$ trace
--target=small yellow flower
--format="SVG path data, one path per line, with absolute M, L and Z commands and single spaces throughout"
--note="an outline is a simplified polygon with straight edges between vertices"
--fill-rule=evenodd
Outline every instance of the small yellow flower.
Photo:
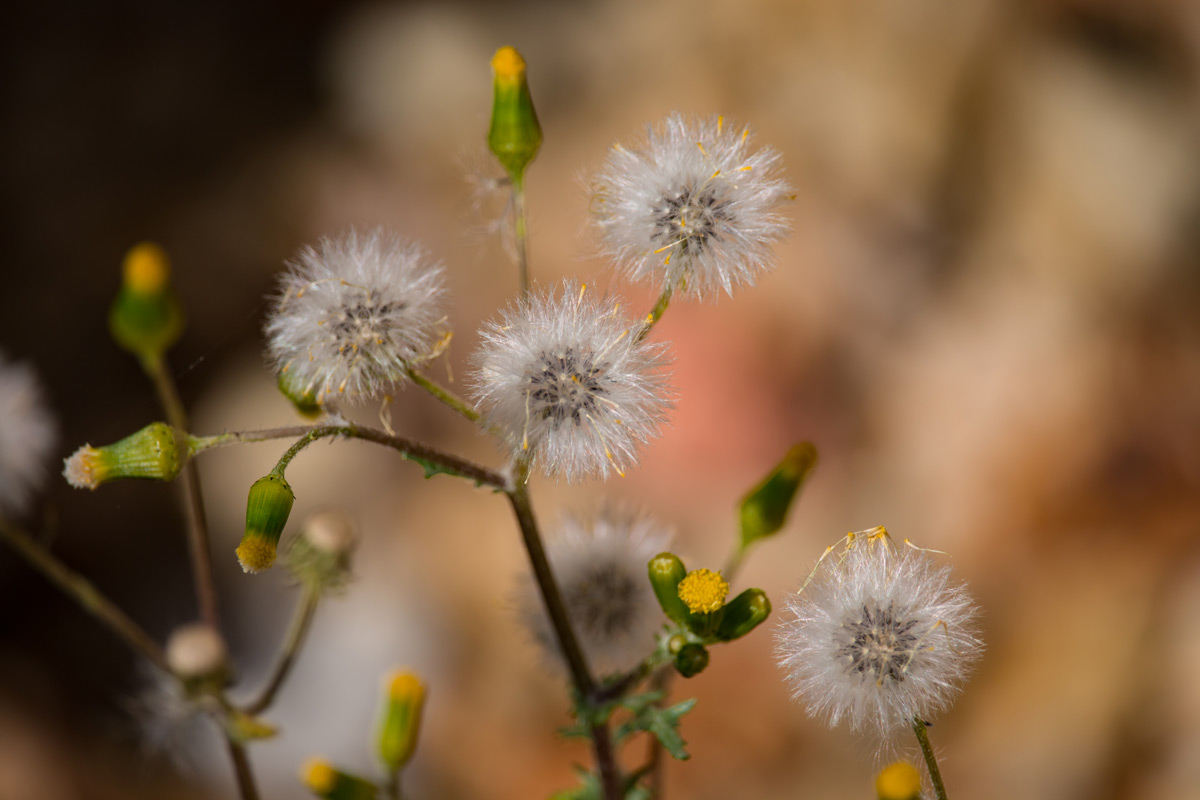
M 169 278 L 169 262 L 166 252 L 158 245 L 152 242 L 142 242 L 130 249 L 125 256 L 123 264 L 124 283 L 131 290 L 142 295 L 157 295 L 166 288 Z
M 337 774 L 334 768 L 326 761 L 319 758 L 311 758 L 302 766 L 301 775 L 302 781 L 310 790 L 319 795 L 325 795 L 332 791 L 337 781 Z
M 911 763 L 899 761 L 889 765 L 878 774 L 876 781 L 876 787 L 877 795 L 880 800 L 912 800 L 920 796 L 921 780 L 918 771 Z
M 678 594 L 692 613 L 709 613 L 719 610 L 723 605 L 730 588 L 728 583 L 718 573 L 705 569 L 690 571 L 678 585 Z

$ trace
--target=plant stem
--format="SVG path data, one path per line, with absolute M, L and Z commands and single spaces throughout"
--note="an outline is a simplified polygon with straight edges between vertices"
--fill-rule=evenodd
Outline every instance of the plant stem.
M 647 782 L 651 793 L 651 797 L 657 800 L 662 797 L 664 779 L 663 772 L 663 760 L 662 756 L 663 748 L 657 736 L 650 736 L 649 741 L 649 778 Z M 673 673 L 672 669 L 663 669 L 654 675 L 651 682 L 652 690 L 666 692 Z
M 220 627 L 208 532 L 198 471 L 189 458 L 183 465 L 185 497 L 184 507 L 188 525 L 188 539 L 196 594 L 201 617 L 214 631 L 220 632 Z M 168 420 L 178 433 L 180 450 L 185 444 L 183 432 L 188 430 L 187 415 L 164 358 L 157 356 L 143 359 L 143 368 L 151 379 Z
M 604 724 L 592 724 L 591 733 L 601 783 L 606 800 L 621 800 L 623 795 L 620 776 L 618 772 L 608 725 Z
M 527 248 L 528 231 L 526 205 L 523 174 L 513 175 L 512 182 L 512 189 L 514 244 L 519 277 L 520 294 L 523 298 L 529 293 L 530 287 Z
M 135 651 L 146 658 L 165 673 L 173 674 L 167 663 L 164 652 L 149 634 L 132 620 L 118 607 L 97 590 L 91 582 L 63 564 L 51 553 L 23 531 L 9 526 L 6 522 L 0 521 L 0 537 L 10 544 L 28 563 L 75 601 L 88 613 L 96 618 Z
M 303 596 L 294 615 L 283 646 L 269 680 L 257 699 L 244 708 L 245 714 L 256 715 L 268 709 L 287 677 L 304 643 L 319 602 L 319 591 L 306 587 L 303 591 Z
M 230 756 L 233 763 L 237 783 L 242 800 L 259 800 L 260 797 L 246 750 L 243 744 L 227 739 Z
M 441 402 L 473 423 L 480 423 L 481 415 L 472 408 L 462 399 L 414 369 L 408 367 L 407 374 L 412 381 L 436 398 Z
M 663 289 L 660 296 L 648 315 L 642 328 L 638 333 L 636 341 L 640 342 L 646 337 L 661 318 L 670 304 L 674 289 L 674 285 L 669 285 Z
M 939 800 L 947 800 L 947 795 L 938 764 L 927 734 L 927 723 L 919 718 L 913 718 L 913 728 L 921 748 L 936 795 Z

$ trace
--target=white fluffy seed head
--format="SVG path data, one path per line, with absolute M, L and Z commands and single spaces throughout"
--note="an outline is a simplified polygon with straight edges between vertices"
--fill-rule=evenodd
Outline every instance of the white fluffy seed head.
M 223 669 L 227 662 L 227 650 L 223 640 L 215 630 L 206 624 L 200 623 L 193 623 L 181 627 L 172 632 L 167 642 L 166 655 L 167 663 L 176 674 L 184 678 L 197 678 L 212 675 Z
M 487 422 L 503 431 L 517 454 L 532 453 L 548 476 L 563 476 L 571 483 L 589 475 L 606 476 L 611 468 L 619 473 L 634 462 L 636 446 L 657 435 L 670 401 L 664 370 L 664 345 L 638 340 L 639 325 L 624 318 L 619 303 L 566 280 L 559 291 L 533 295 L 502 312 L 501 319 L 487 324 L 482 331 L 483 343 L 475 358 L 473 385 L 478 404 Z
M 696 122 L 673 113 L 659 128 L 648 127 L 645 143 L 630 149 L 617 144 L 591 182 L 591 207 L 606 251 L 633 280 L 647 280 L 698 297 L 712 297 L 719 289 L 730 295 L 735 286 L 751 283 L 772 264 L 771 245 L 790 229 L 779 208 L 790 198 L 790 187 L 780 176 L 780 154 L 769 148 L 751 150 L 749 130 L 718 117 Z
M 547 543 L 547 555 L 557 579 L 564 603 L 588 663 L 595 672 L 604 675 L 632 669 L 655 647 L 655 636 L 666 622 L 649 582 L 647 564 L 656 555 L 669 547 L 671 532 L 656 520 L 628 509 L 607 508 L 590 520 L 569 516 L 562 521 L 556 535 Z M 514 604 L 522 622 L 552 663 L 562 664 L 561 654 L 538 589 L 530 576 L 521 584 Z
M 976 631 L 978 608 L 962 586 L 951 584 L 949 568 L 937 568 L 928 553 L 906 543 L 897 547 L 882 529 L 850 536 L 847 547 L 828 552 L 802 590 L 786 599 L 787 615 L 776 633 L 776 655 L 789 680 L 794 698 L 804 702 L 810 715 L 826 719 L 832 728 L 845 718 L 853 730 L 874 732 L 882 742 L 900 728 L 910 728 L 915 717 L 927 720 L 946 710 L 960 690 L 961 684 L 984 649 Z
M 444 296 L 442 269 L 421 247 L 380 228 L 364 234 L 353 230 L 301 250 L 280 279 L 280 288 L 266 324 L 269 358 L 278 373 L 287 372 L 292 386 L 300 393 L 314 393 L 322 406 L 341 398 L 350 401 L 374 397 L 406 377 L 406 369 L 430 357 L 445 318 L 441 309 Z
M 27 510 L 31 498 L 46 476 L 47 459 L 56 442 L 56 423 L 45 405 L 42 387 L 32 370 L 27 365 L 9 362 L 0 352 L 0 515 L 19 514 Z

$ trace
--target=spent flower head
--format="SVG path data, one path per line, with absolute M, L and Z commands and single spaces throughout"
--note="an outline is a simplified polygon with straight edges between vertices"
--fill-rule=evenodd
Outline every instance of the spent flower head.
M 620 473 L 634 461 L 636 445 L 657 435 L 670 401 L 663 367 L 663 346 L 639 339 L 639 326 L 623 317 L 619 303 L 566 280 L 560 291 L 533 295 L 502 312 L 500 320 L 487 324 L 482 331 L 483 343 L 475 358 L 474 387 L 478 405 L 489 423 L 504 431 L 515 451 L 536 456 L 547 475 L 564 477 L 570 482 L 595 474 L 606 477 L 610 468 Z
M 9 362 L 0 351 L 0 515 L 17 514 L 25 511 L 34 492 L 45 478 L 47 458 L 56 441 L 56 424 L 45 404 L 42 388 L 32 369 L 25 365 Z
M 779 208 L 790 197 L 790 187 L 780 176 L 780 155 L 771 148 L 751 150 L 749 129 L 726 123 L 722 116 L 694 122 L 674 113 L 658 128 L 648 127 L 646 141 L 637 147 L 613 146 L 602 169 L 591 180 L 591 206 L 606 251 L 633 280 L 647 280 L 698 297 L 712 296 L 719 289 L 729 294 L 739 284 L 750 284 L 772 264 L 771 244 L 783 237 L 789 227 Z
M 421 247 L 379 227 L 365 234 L 352 230 L 338 236 L 321 239 L 316 247 L 304 247 L 280 279 L 280 289 L 266 324 L 269 358 L 297 396 L 312 395 L 323 405 L 335 398 L 353 400 L 372 397 L 406 378 L 407 369 L 432 355 L 444 318 L 440 307 L 444 297 L 441 267 Z
M 590 520 L 566 516 L 557 535 L 547 543 L 547 556 L 556 575 L 566 608 L 589 664 L 602 675 L 633 668 L 655 647 L 655 635 L 666 622 L 646 575 L 646 562 L 668 545 L 672 532 L 653 518 L 627 509 L 606 508 Z M 559 659 L 558 646 L 538 590 L 531 579 L 520 588 L 515 604 L 523 624 L 554 661 Z
M 828 550 L 799 591 L 787 598 L 787 617 L 777 630 L 776 655 L 793 689 L 793 697 L 804 702 L 810 715 L 826 718 L 832 727 L 845 718 L 855 731 L 874 730 L 882 739 L 899 728 L 911 727 L 914 718 L 927 719 L 947 709 L 975 661 L 981 656 L 983 646 L 975 631 L 978 608 L 962 586 L 951 583 L 949 567 L 936 567 L 929 553 L 906 543 L 898 547 L 881 527 L 849 536 L 844 547 Z

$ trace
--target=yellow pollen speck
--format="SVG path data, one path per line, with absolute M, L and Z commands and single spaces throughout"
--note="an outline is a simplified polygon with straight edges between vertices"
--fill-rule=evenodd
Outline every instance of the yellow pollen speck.
M 919 796 L 921 787 L 920 775 L 913 765 L 903 761 L 899 761 L 892 764 L 882 770 L 877 777 L 876 782 L 877 797 L 881 800 L 910 800 Z
M 509 81 L 519 80 L 524 75 L 526 68 L 526 63 L 518 51 L 510 46 L 505 46 L 496 51 L 491 63 L 497 79 Z
M 692 613 L 709 613 L 719 610 L 723 605 L 730 588 L 728 583 L 718 573 L 705 569 L 699 569 L 688 573 L 678 586 L 678 596 L 688 607 Z
M 300 776 L 302 781 L 310 790 L 319 795 L 329 794 L 335 787 L 337 775 L 333 767 L 325 760 L 318 758 L 309 758 L 302 767 Z
M 123 263 L 123 275 L 125 286 L 137 294 L 155 294 L 160 292 L 166 287 L 169 277 L 169 264 L 166 252 L 157 244 L 150 242 L 143 242 L 134 246 L 126 253 Z
M 236 550 L 239 561 L 244 571 L 248 573 L 256 573 L 270 568 L 274 562 L 277 550 L 276 545 L 258 536 L 251 536 L 244 539 Z
M 398 671 L 391 676 L 388 688 L 389 697 L 394 701 L 420 701 L 424 693 L 424 687 L 414 673 Z

